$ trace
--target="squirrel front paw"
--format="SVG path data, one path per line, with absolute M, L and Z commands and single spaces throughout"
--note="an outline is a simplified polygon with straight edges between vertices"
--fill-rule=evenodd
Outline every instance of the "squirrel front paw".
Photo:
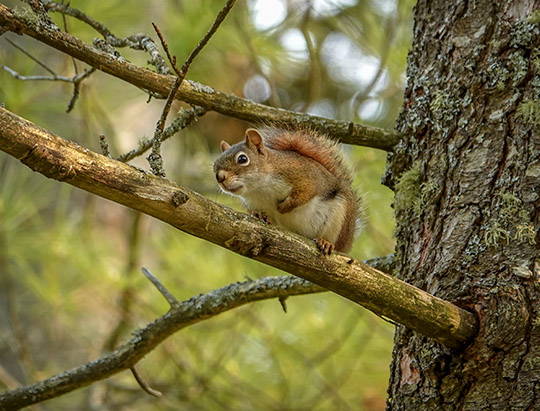
M 316 238 L 315 241 L 318 248 L 324 255 L 329 255 L 333 252 L 335 247 L 334 244 L 322 238 Z
M 268 217 L 264 212 L 256 211 L 251 211 L 251 215 L 256 218 L 267 224 L 271 224 L 271 223 Z

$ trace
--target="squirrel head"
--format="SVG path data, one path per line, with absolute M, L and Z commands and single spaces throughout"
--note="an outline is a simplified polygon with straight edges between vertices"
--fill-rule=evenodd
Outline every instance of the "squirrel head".
M 241 196 L 247 191 L 253 188 L 257 188 L 261 183 L 261 177 L 260 173 L 265 171 L 266 160 L 269 154 L 268 148 L 264 144 L 263 138 L 257 129 L 248 129 L 245 134 L 245 141 L 230 146 L 226 141 L 221 141 L 221 147 L 222 153 L 214 163 L 214 171 L 216 179 L 223 191 L 234 195 Z

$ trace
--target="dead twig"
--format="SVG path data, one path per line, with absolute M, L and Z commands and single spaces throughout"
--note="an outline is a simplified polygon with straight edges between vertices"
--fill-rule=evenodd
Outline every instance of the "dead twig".
M 179 116 L 166 128 L 164 130 L 161 136 L 162 142 L 193 123 L 197 118 L 205 114 L 207 110 L 201 107 L 195 106 L 188 110 L 180 109 Z M 117 160 L 124 162 L 129 161 L 141 155 L 152 147 L 153 141 L 151 138 L 146 138 L 139 143 L 139 147 L 119 156 Z
M 158 176 L 165 177 L 165 172 L 163 166 L 163 161 L 160 152 L 164 127 L 174 99 L 187 73 L 192 62 L 208 42 L 217 30 L 235 3 L 235 0 L 228 0 L 226 4 L 215 19 L 210 29 L 203 38 L 192 51 L 184 63 L 180 71 L 176 65 L 176 57 L 171 55 L 169 51 L 168 46 L 164 38 L 156 24 L 152 22 L 152 25 L 160 39 L 162 45 L 177 76 L 173 85 L 169 93 L 159 121 L 157 123 L 152 144 L 152 152 L 147 158 L 153 173 Z
M 252 281 L 231 284 L 206 294 L 196 296 L 178 304 L 161 317 L 134 333 L 131 339 L 111 353 L 77 368 L 71 369 L 37 383 L 6 392 L 0 393 L 0 409 L 17 409 L 55 397 L 89 385 L 96 381 L 102 380 L 127 369 L 131 369 L 148 353 L 168 337 L 181 329 L 251 302 L 284 296 L 300 295 L 325 291 L 325 289 L 309 282 L 293 276 L 283 276 L 279 277 L 268 277 Z
M 144 391 L 150 395 L 158 398 L 162 396 L 162 393 L 150 387 L 143 379 L 136 368 L 135 367 L 131 367 L 130 369 L 135 379 L 143 391 Z
M 68 104 L 67 112 L 70 112 L 74 107 L 76 101 L 80 93 L 80 89 L 81 83 L 93 73 L 97 69 L 95 68 L 86 69 L 83 73 L 79 74 L 74 59 L 75 76 L 71 77 L 63 76 L 56 74 L 56 72 L 26 50 L 9 39 L 6 39 L 9 43 L 51 74 L 51 76 L 39 76 L 41 75 L 25 76 L 20 74 L 6 65 L 0 65 L 0 67 L 9 73 L 15 78 L 24 81 L 58 81 L 70 83 L 74 85 L 74 88 L 72 96 Z
M 179 302 L 166 288 L 146 267 L 142 267 L 142 271 L 143 273 L 163 296 L 167 301 L 172 308 L 180 304 Z

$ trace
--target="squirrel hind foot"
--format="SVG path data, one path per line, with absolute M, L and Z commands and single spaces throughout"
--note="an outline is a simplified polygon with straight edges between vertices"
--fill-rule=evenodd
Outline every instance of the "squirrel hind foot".
M 251 214 L 254 217 L 267 224 L 271 224 L 271 223 L 268 217 L 264 212 L 256 211 L 252 211 Z
M 334 244 L 322 238 L 316 238 L 315 240 L 317 247 L 321 252 L 324 255 L 329 255 L 333 252 L 335 248 Z

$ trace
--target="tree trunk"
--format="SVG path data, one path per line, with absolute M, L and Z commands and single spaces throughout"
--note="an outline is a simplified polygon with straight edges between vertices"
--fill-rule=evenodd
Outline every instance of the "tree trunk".
M 420 0 L 416 7 L 413 45 L 408 60 L 408 82 L 403 110 L 396 128 L 406 137 L 389 159 L 386 183 L 396 190 L 395 209 L 397 222 L 396 271 L 402 279 L 446 300 L 477 313 L 481 324 L 479 333 L 473 344 L 459 350 L 450 350 L 401 326 L 397 326 L 389 386 L 388 410 L 427 410 L 540 409 L 540 234 L 539 229 L 540 211 L 540 14 L 538 1 L 513 0 L 441 1 Z

